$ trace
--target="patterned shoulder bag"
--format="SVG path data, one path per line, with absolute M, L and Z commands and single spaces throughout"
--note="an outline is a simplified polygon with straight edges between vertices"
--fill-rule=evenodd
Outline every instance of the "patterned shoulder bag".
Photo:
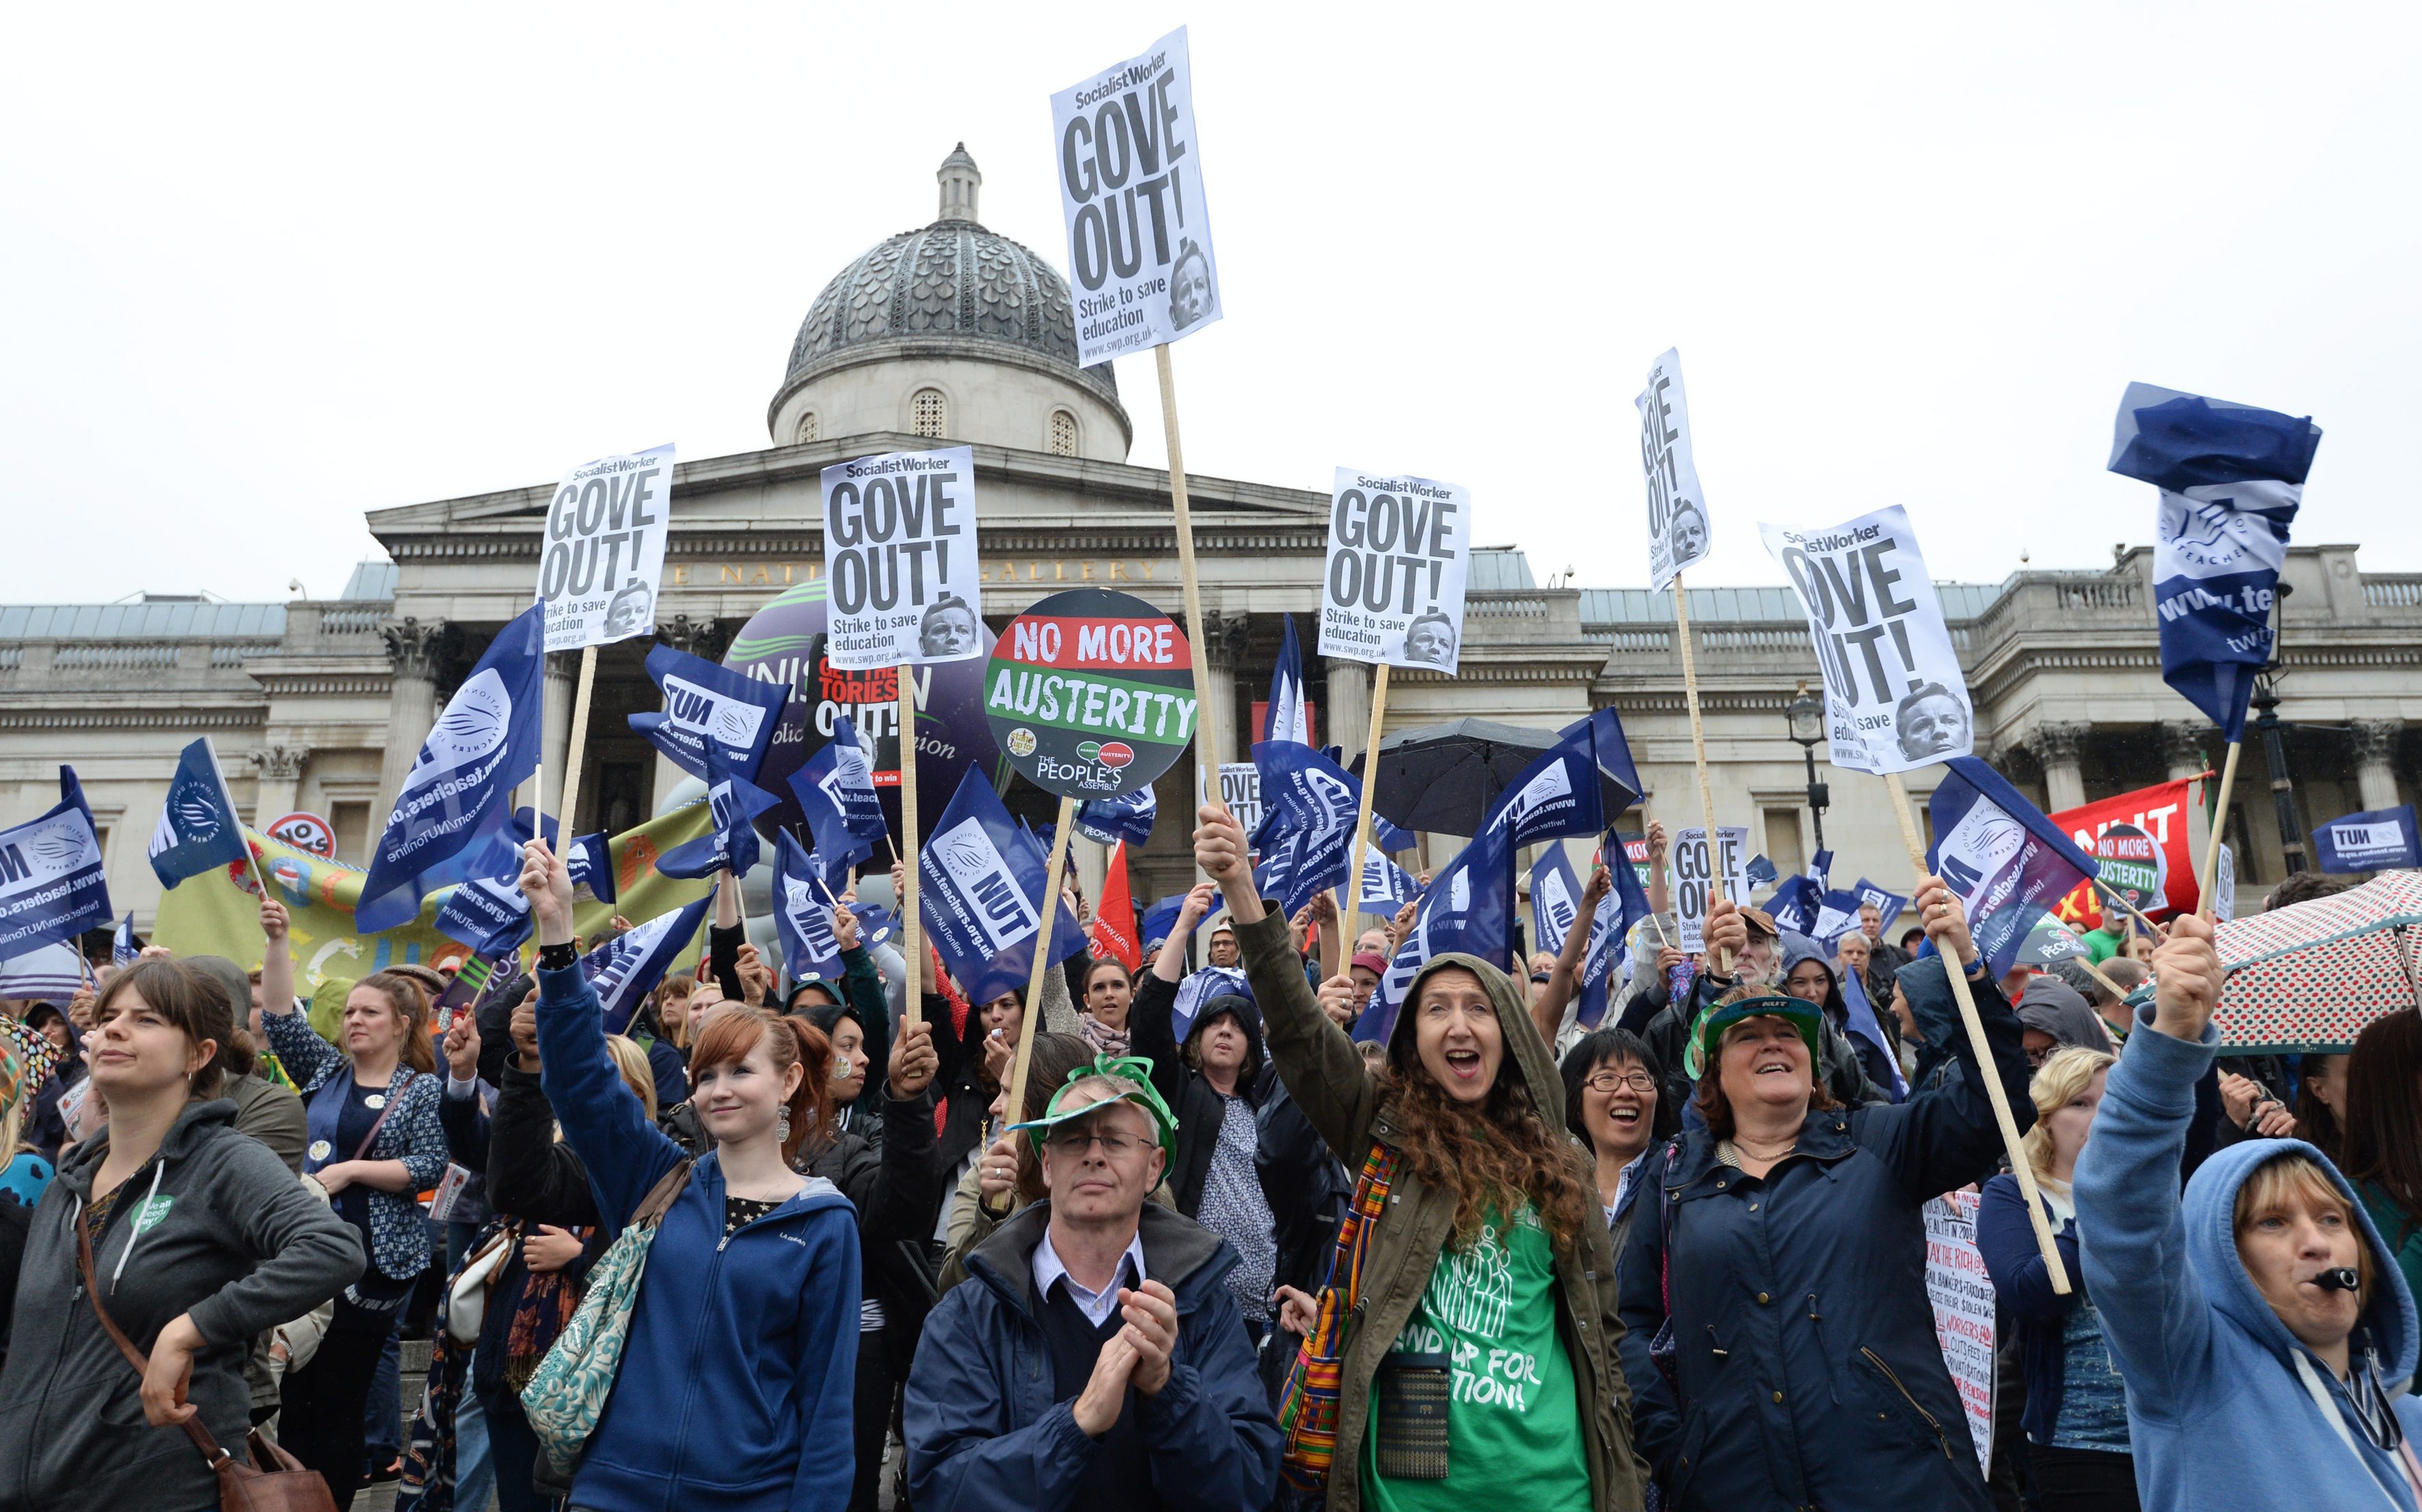
M 660 1219 L 689 1184 L 694 1162 L 684 1158 L 664 1174 L 638 1205 L 629 1222 L 587 1274 L 587 1289 L 576 1310 L 521 1392 L 522 1410 L 551 1465 L 572 1468 L 599 1422 L 618 1375 L 647 1262 Z
M 1280 1423 L 1283 1436 L 1282 1475 L 1290 1486 L 1310 1494 L 1323 1493 L 1337 1447 L 1338 1416 L 1342 1394 L 1342 1359 L 1355 1302 L 1361 1295 L 1362 1267 L 1373 1223 L 1385 1207 L 1401 1158 L 1391 1146 L 1375 1143 L 1358 1178 L 1348 1209 L 1341 1223 L 1328 1280 L 1318 1297 L 1315 1324 L 1289 1371 L 1281 1403 Z

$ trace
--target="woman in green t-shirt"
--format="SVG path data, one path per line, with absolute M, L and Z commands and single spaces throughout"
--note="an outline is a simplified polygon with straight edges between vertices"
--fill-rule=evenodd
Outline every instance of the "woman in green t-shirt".
M 1224 890 L 1280 1078 L 1346 1169 L 1379 1178 L 1383 1190 L 1357 1189 L 1369 1215 L 1356 1278 L 1332 1270 L 1339 1337 L 1334 1451 L 1325 1471 L 1329 1512 L 1469 1508 L 1513 1497 L 1528 1512 L 1639 1508 L 1646 1475 L 1631 1446 L 1628 1408 L 1614 1341 L 1620 1331 L 1612 1249 L 1587 1156 L 1565 1126 L 1564 1086 L 1519 989 L 1497 968 L 1460 953 L 1432 957 L 1408 987 L 1376 1078 L 1320 1000 L 1350 1001 L 1354 984 L 1342 974 L 1311 990 L 1282 918 L 1263 913 L 1241 831 L 1224 811 L 1203 809 L 1196 860 Z M 1305 1463 L 1291 1445 L 1290 1477 Z

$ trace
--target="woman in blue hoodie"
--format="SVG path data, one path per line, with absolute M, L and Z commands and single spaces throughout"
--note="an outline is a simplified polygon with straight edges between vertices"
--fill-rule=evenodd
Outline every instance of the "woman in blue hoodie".
M 2140 1499 L 2149 1508 L 2422 1509 L 2422 1470 L 2411 1436 L 2422 1432 L 2422 1409 L 2405 1386 L 2416 1367 L 2415 1301 L 2347 1181 L 2320 1151 L 2297 1140 L 2248 1141 L 2215 1151 L 2178 1195 L 2177 1172 L 2195 1106 L 2194 1087 L 2213 1060 L 2220 1035 L 2210 1023 L 2224 977 L 2210 923 L 2190 916 L 2175 921 L 2152 961 L 2156 990 L 2113 1070 L 2074 1181 L 2084 1277 L 2127 1385 L 2128 1420 Z
M 691 1104 L 715 1149 L 698 1159 L 685 1187 L 660 1221 L 634 1309 L 617 1383 L 574 1478 L 571 1505 L 595 1512 L 804 1512 L 844 1506 L 851 1493 L 853 1395 L 860 1312 L 860 1261 L 856 1215 L 831 1182 L 796 1174 L 790 1162 L 828 1118 L 829 1043 L 809 1023 L 731 1003 L 709 1012 L 691 1037 Z M 569 1143 L 584 1161 L 605 1222 L 619 1229 L 684 1155 L 648 1118 L 607 1056 L 598 1001 L 581 971 L 573 940 L 571 884 L 563 864 L 541 840 L 527 846 L 521 886 L 530 900 L 540 942 L 538 1027 L 543 1085 Z

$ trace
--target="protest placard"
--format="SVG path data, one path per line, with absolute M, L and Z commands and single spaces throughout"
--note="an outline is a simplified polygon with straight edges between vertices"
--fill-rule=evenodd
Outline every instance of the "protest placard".
M 826 654 L 830 666 L 851 670 L 966 660 L 982 654 L 980 631 L 981 573 L 977 548 L 975 480 L 970 447 L 857 458 L 824 468 L 821 476 L 825 528 L 826 577 L 829 585 Z
M 1646 388 L 1634 400 L 1641 416 L 1640 447 L 1646 486 L 1651 591 L 1664 591 L 1680 572 L 1706 559 L 1710 551 L 1710 534 L 1705 501 L 1696 473 L 1677 349 L 1670 349 L 1650 367 Z
M 1962 1189 L 1927 1201 L 1922 1210 L 1927 1239 L 1926 1283 L 1934 1315 L 1939 1345 L 1954 1386 L 1962 1402 L 1981 1472 L 1990 1473 L 1995 1378 L 1996 1294 L 1975 1242 L 1975 1219 L 1980 1198 L 1975 1191 Z
M 1323 589 L 1319 654 L 1454 674 L 1458 665 L 1470 536 L 1470 497 L 1463 487 L 1423 478 L 1374 474 L 1340 466 L 1335 473 Z
M 676 449 L 670 443 L 642 452 L 601 458 L 570 470 L 557 486 L 547 511 L 536 596 L 546 605 L 544 649 L 550 653 L 603 644 L 653 631 L 655 603 L 663 570 Z
M 1750 896 L 1746 870 L 1750 840 L 1746 827 L 1718 827 L 1712 852 L 1704 827 L 1689 827 L 1674 833 L 1668 864 L 1672 903 L 1679 924 L 1677 946 L 1687 953 L 1704 950 L 1704 926 L 1707 909 L 1718 897 L 1728 898 L 1738 906 L 1748 906 Z
M 1258 830 L 1264 819 L 1259 768 L 1250 763 L 1238 764 L 1222 764 L 1219 769 L 1220 794 L 1219 800 L 1249 837 Z M 1206 791 L 1202 769 L 1198 766 L 1196 773 L 1196 804 L 1198 809 L 1212 801 Z
M 1824 529 L 1760 523 L 1766 547 L 1785 569 L 1803 605 L 1826 688 L 1832 762 L 1834 765 L 1878 774 L 1903 772 L 1972 750 L 1973 715 L 1962 672 L 1906 512 L 1895 505 Z
M 1052 96 L 1057 176 L 1062 199 L 1080 365 L 1089 366 L 1171 341 L 1219 320 L 1223 313 L 1203 188 L 1186 30 L 1182 26 L 1142 54 L 1104 70 Z
M 265 835 L 293 846 L 297 849 L 324 858 L 332 858 L 335 853 L 333 827 L 329 820 L 314 811 L 295 811 L 275 820 L 262 831 Z
M 1189 642 L 1174 622 L 1139 597 L 1105 589 L 1079 589 L 1047 597 L 1013 621 L 997 641 L 986 672 L 985 711 L 997 742 L 1021 775 L 1062 797 L 1092 798 L 1132 791 L 1148 783 L 1172 764 L 1194 732 L 1196 712 Z
M 985 714 L 997 742 L 1020 775 L 1061 798 L 1045 873 L 1041 929 L 1050 931 L 1077 801 L 1130 793 L 1147 785 L 1171 766 L 1194 736 L 1198 705 L 1193 646 L 1173 622 L 1136 596 L 1105 589 L 1080 589 L 1048 596 L 1011 622 L 995 644 L 986 670 Z M 1011 1083 L 1011 1107 L 1021 1106 L 1036 1016 L 1030 1015 L 1020 1034 Z M 1038 1001 L 1047 960 L 1036 953 L 1027 1001 Z
M 2050 824 L 2068 835 L 2079 850 L 2097 859 L 2102 882 L 2122 893 L 2127 905 L 2156 920 L 2170 912 L 2190 912 L 2195 906 L 2195 879 L 2189 833 L 2194 779 L 2181 779 L 2051 813 Z M 2125 915 L 2125 906 L 2113 906 L 2100 890 L 2087 882 L 2063 900 L 2057 914 L 2063 922 L 2081 930 L 2101 927 L 2107 906 L 2114 915 Z M 2102 838 L 2115 831 L 2122 833 L 2106 853 Z

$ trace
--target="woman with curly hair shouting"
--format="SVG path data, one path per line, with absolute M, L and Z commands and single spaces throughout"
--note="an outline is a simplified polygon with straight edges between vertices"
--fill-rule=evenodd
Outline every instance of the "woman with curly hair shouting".
M 1565 1126 L 1564 1086 L 1518 988 L 1497 967 L 1458 953 L 1433 957 L 1410 984 L 1376 1078 L 1306 984 L 1284 918 L 1265 914 L 1235 820 L 1206 806 L 1195 837 L 1197 861 L 1224 891 L 1280 1075 L 1332 1152 L 1360 1178 L 1312 1329 L 1282 1409 L 1290 1482 L 1312 1490 L 1325 1478 L 1329 1512 L 1471 1507 L 1517 1489 L 1527 1509 L 1638 1508 L 1645 1475 L 1632 1450 L 1619 1360 L 1614 1261 L 1586 1155 Z M 1340 978 L 1323 989 L 1351 992 Z

